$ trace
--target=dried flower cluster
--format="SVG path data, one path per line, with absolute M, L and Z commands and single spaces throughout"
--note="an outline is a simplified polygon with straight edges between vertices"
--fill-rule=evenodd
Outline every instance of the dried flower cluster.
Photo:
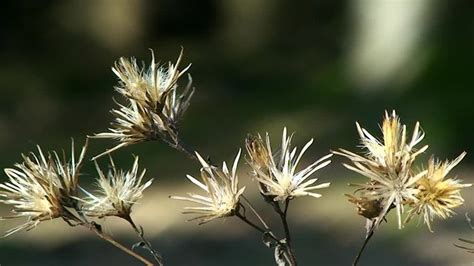
M 292 136 L 287 136 L 287 129 L 284 127 L 283 134 L 281 151 L 275 156 L 273 155 L 268 134 L 267 133 L 265 143 L 259 134 L 257 137 L 249 136 L 246 140 L 246 147 L 249 158 L 248 163 L 253 169 L 252 174 L 259 183 L 259 187 L 261 192 L 264 197 L 268 197 L 275 201 L 284 201 L 301 196 L 310 196 L 318 198 L 322 195 L 310 191 L 317 189 L 329 187 L 330 183 L 325 183 L 318 185 L 312 185 L 319 179 L 315 178 L 309 179 L 311 175 L 331 162 L 328 158 L 332 156 L 331 154 L 325 156 L 300 171 L 296 171 L 297 166 L 304 153 L 312 143 L 312 139 L 306 144 L 297 156 L 297 148 L 291 148 L 291 142 Z M 231 174 L 224 161 L 222 170 L 209 164 L 197 152 L 196 155 L 202 165 L 201 172 L 202 183 L 191 176 L 186 176 L 190 181 L 206 191 L 210 195 L 206 197 L 194 194 L 189 194 L 190 197 L 171 197 L 175 199 L 185 200 L 206 205 L 206 207 L 187 207 L 186 209 L 191 211 L 185 213 L 204 214 L 197 217 L 203 224 L 213 219 L 233 215 L 238 206 L 239 200 L 239 196 L 243 193 L 244 189 L 237 190 L 238 179 L 236 173 L 238 160 L 240 156 L 240 150 L 234 163 Z
M 100 196 L 96 196 L 82 189 L 89 197 L 84 199 L 79 196 L 79 180 L 80 170 L 83 163 L 87 147 L 87 141 L 84 146 L 77 161 L 76 161 L 73 142 L 70 160 L 60 158 L 57 152 L 44 153 L 38 145 L 38 154 L 30 153 L 29 157 L 23 154 L 23 162 L 15 165 L 16 168 L 8 168 L 4 171 L 10 180 L 0 185 L 0 202 L 6 204 L 13 205 L 12 215 L 1 219 L 27 217 L 27 222 L 6 232 L 5 237 L 22 230 L 31 230 L 41 222 L 61 217 L 71 225 L 87 223 L 87 216 L 95 216 L 99 217 L 110 216 L 129 217 L 134 203 L 142 197 L 142 192 L 151 184 L 151 180 L 141 185 L 145 170 L 138 176 L 138 159 L 136 157 L 132 170 L 127 173 L 117 169 L 111 160 L 112 169 L 106 177 L 97 165 L 99 177 L 98 181 Z
M 110 112 L 116 117 L 109 132 L 96 134 L 93 138 L 109 138 L 118 140 L 119 144 L 114 147 L 95 157 L 93 159 L 97 158 L 125 146 L 145 141 L 160 139 L 178 145 L 178 131 L 177 127 L 179 121 L 188 107 L 194 91 L 190 75 L 187 84 L 182 92 L 178 94 L 178 79 L 189 69 L 190 65 L 181 70 L 178 69 L 182 56 L 182 51 L 178 58 L 176 64 L 169 63 L 167 66 L 161 66 L 155 62 L 154 55 L 152 51 L 152 60 L 148 69 L 139 67 L 135 58 L 128 59 L 122 58 L 117 62 L 112 70 L 119 79 L 119 84 L 115 89 L 127 100 L 126 104 L 116 103 L 120 107 Z
M 239 186 L 238 169 L 241 150 L 237 153 L 230 171 L 225 161 L 220 168 L 204 159 L 198 152 L 194 154 L 183 145 L 178 133 L 178 124 L 189 105 L 193 92 L 191 76 L 183 90 L 178 90 L 178 80 L 191 66 L 179 69 L 182 56 L 182 51 L 175 64 L 160 65 L 156 63 L 153 52 L 150 67 L 139 67 L 135 59 L 120 58 L 112 69 L 120 83 L 114 88 L 125 100 L 124 104 L 117 103 L 118 108 L 111 111 L 115 118 L 109 132 L 96 134 L 93 138 L 110 138 L 119 141 L 117 145 L 93 158 L 108 154 L 122 147 L 140 142 L 160 139 L 201 163 L 200 180 L 188 174 L 186 178 L 204 191 L 200 194 L 190 193 L 186 196 L 171 196 L 172 199 L 187 201 L 198 205 L 185 207 L 183 213 L 194 215 L 190 220 L 198 220 L 201 225 L 219 218 L 235 216 L 262 234 L 262 241 L 268 247 L 274 249 L 275 261 L 278 265 L 298 265 L 292 245 L 287 217 L 290 200 L 300 196 L 322 197 L 315 190 L 330 187 L 330 182 L 317 184 L 318 178 L 312 176 L 319 170 L 330 164 L 333 153 L 349 158 L 352 164 L 343 164 L 347 168 L 368 178 L 367 182 L 360 184 L 351 184 L 357 188 L 349 197 L 349 201 L 356 204 L 359 214 L 367 218 L 370 225 L 365 241 L 353 264 L 356 265 L 367 243 L 380 223 L 392 209 L 396 210 L 399 229 L 418 215 L 431 230 L 431 224 L 435 217 L 447 218 L 454 214 L 453 209 L 463 204 L 461 189 L 471 186 L 450 175 L 451 170 L 465 157 L 465 151 L 454 160 L 441 162 L 432 156 L 424 168 L 416 168 L 416 158 L 428 149 L 427 145 L 418 147 L 425 135 L 417 122 L 410 136 L 395 112 L 386 113 L 381 127 L 383 136 L 380 140 L 356 123 L 365 153 L 361 155 L 342 149 L 324 156 L 301 169 L 298 167 L 305 153 L 313 143 L 312 138 L 299 150 L 291 145 L 293 134 L 287 135 L 287 128 L 283 129 L 281 145 L 277 150 L 272 150 L 269 134 L 246 137 L 247 162 L 251 169 L 251 175 L 258 183 L 258 189 L 265 200 L 280 217 L 285 237 L 278 237 L 244 195 L 245 187 Z M 23 230 L 31 230 L 43 221 L 61 218 L 71 225 L 84 225 L 104 239 L 147 265 L 153 264 L 130 249 L 120 244 L 102 232 L 100 225 L 92 221 L 109 216 L 116 216 L 127 220 L 141 239 L 134 247 L 141 246 L 148 250 L 158 264 L 163 265 L 161 256 L 144 237 L 143 229 L 135 224 L 131 218 L 132 208 L 143 196 L 144 191 L 152 184 L 152 179 L 144 182 L 146 169 L 139 171 L 138 157 L 135 157 L 132 168 L 128 171 L 118 169 L 110 156 L 109 171 L 105 174 L 94 160 L 98 175 L 96 192 L 90 192 L 79 186 L 79 178 L 88 145 L 87 140 L 76 161 L 73 141 L 70 159 L 53 151 L 45 154 L 38 145 L 38 154 L 23 155 L 23 162 L 4 170 L 10 180 L 0 185 L 0 202 L 12 206 L 12 215 L 0 218 L 27 218 L 26 222 L 7 231 L 5 237 Z M 252 212 L 257 223 L 246 215 L 247 210 Z
M 382 126 L 383 140 L 379 140 L 357 124 L 357 129 L 361 138 L 361 143 L 367 153 L 363 156 L 341 149 L 334 153 L 342 155 L 352 160 L 352 165 L 343 164 L 349 169 L 368 177 L 369 181 L 363 184 L 352 184 L 357 187 L 353 195 L 349 195 L 349 200 L 357 205 L 359 214 L 369 219 L 373 219 L 377 226 L 391 209 L 395 207 L 400 228 L 416 214 L 420 214 L 431 231 L 430 223 L 435 216 L 446 218 L 453 213 L 452 209 L 462 204 L 463 200 L 460 194 L 460 189 L 471 185 L 469 184 L 461 184 L 459 180 L 446 177 L 450 170 L 464 157 L 464 153 L 452 162 L 438 163 L 433 158 L 429 161 L 427 170 L 415 170 L 414 164 L 416 157 L 427 150 L 427 144 L 418 149 L 414 147 L 422 141 L 424 134 L 421 130 L 418 122 L 415 126 L 411 138 L 407 140 L 407 133 L 406 126 L 401 124 L 394 110 L 391 114 L 386 113 Z M 403 221 L 402 216 L 406 206 L 411 208 L 407 219 Z
M 202 206 L 185 207 L 185 214 L 191 214 L 198 215 L 189 220 L 199 220 L 199 224 L 203 224 L 218 218 L 236 216 L 255 229 L 262 233 L 263 243 L 268 247 L 274 249 L 275 261 L 278 265 L 296 265 L 296 259 L 292 248 L 287 218 L 288 206 L 291 199 L 301 196 L 310 196 L 318 198 L 322 195 L 312 192 L 313 190 L 328 187 L 330 183 L 315 185 L 317 178 L 309 178 L 317 171 L 330 163 L 331 154 L 325 156 L 301 170 L 297 171 L 296 169 L 303 155 L 312 143 L 312 138 L 297 154 L 297 148 L 291 148 L 292 135 L 287 137 L 287 128 L 283 129 L 281 152 L 272 153 L 269 134 L 266 134 L 265 142 L 260 135 L 256 137 L 250 136 L 246 139 L 246 147 L 248 154 L 248 163 L 252 169 L 252 175 L 258 182 L 260 191 L 266 201 L 272 204 L 273 208 L 280 216 L 285 232 L 285 238 L 278 239 L 262 218 L 243 195 L 245 187 L 239 188 L 238 184 L 237 169 L 240 156 L 240 150 L 235 159 L 231 173 L 224 162 L 221 169 L 202 158 L 200 154 L 196 152 L 196 157 L 202 166 L 201 171 L 202 182 L 189 175 L 186 176 L 191 182 L 205 191 L 205 195 L 189 193 L 188 197 L 172 196 L 171 198 L 200 204 Z M 240 202 L 244 198 L 244 202 L 259 220 L 263 227 L 260 226 L 249 220 L 245 213 L 246 207 Z
M 317 171 L 331 163 L 329 159 L 333 154 L 329 154 L 321 158 L 300 171 L 295 171 L 304 153 L 309 147 L 313 143 L 313 139 L 309 140 L 297 156 L 297 148 L 292 148 L 291 143 L 292 135 L 287 136 L 287 129 L 284 127 L 282 139 L 281 149 L 278 153 L 274 154 L 272 152 L 269 135 L 266 134 L 265 142 L 260 135 L 254 136 L 249 136 L 246 140 L 246 147 L 249 158 L 248 163 L 253 169 L 252 174 L 260 184 L 260 190 L 263 195 L 269 197 L 275 201 L 285 201 L 292 198 L 307 195 L 317 198 L 321 197 L 321 194 L 311 192 L 312 190 L 329 187 L 330 183 L 325 183 L 317 185 L 312 185 L 319 179 L 315 178 L 308 179 Z

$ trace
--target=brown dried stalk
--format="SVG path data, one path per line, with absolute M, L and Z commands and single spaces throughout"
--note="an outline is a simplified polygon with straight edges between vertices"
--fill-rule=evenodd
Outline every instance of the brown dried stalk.
M 103 232 L 101 226 L 94 222 L 90 222 L 92 223 L 83 223 L 82 225 L 89 229 L 90 231 L 94 232 L 97 236 L 113 245 L 122 251 L 135 258 L 143 263 L 148 266 L 153 266 L 154 264 L 128 248 L 116 241 L 111 237 Z

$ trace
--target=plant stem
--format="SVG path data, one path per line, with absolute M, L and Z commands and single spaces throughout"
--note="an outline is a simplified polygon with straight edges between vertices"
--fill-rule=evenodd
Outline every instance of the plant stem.
M 260 227 L 251 221 L 245 216 L 239 213 L 236 213 L 235 216 L 236 216 L 249 225 L 258 231 L 262 233 L 262 234 L 267 232 L 266 230 Z
M 287 214 L 289 206 L 290 201 L 291 200 L 287 198 L 285 202 L 285 208 L 283 212 L 277 202 L 275 205 L 277 207 L 275 208 L 279 214 L 284 228 L 285 234 L 287 251 L 290 258 L 290 264 L 294 266 L 298 265 L 297 264 L 296 257 L 294 253 L 294 251 L 291 244 L 291 236 L 288 223 L 287 220 Z
M 197 157 L 192 150 L 179 139 L 179 138 L 173 141 L 171 141 L 167 139 L 164 137 L 160 138 L 172 148 L 183 153 L 189 157 L 189 158 L 198 162 L 199 162 L 198 158 Z
M 269 202 L 273 207 L 276 213 L 277 212 L 278 213 L 282 222 L 283 227 L 284 227 L 286 243 L 283 244 L 286 248 L 286 253 L 288 256 L 290 265 L 296 266 L 297 264 L 296 257 L 293 250 L 291 246 L 291 234 L 289 228 L 289 226 L 287 220 L 287 216 L 289 205 L 290 199 L 286 199 L 285 204 L 285 208 L 286 209 L 282 210 L 278 201 L 273 201 L 273 200 Z
M 251 221 L 245 216 L 237 212 L 235 215 L 235 216 L 239 218 L 243 221 L 250 226 L 263 234 L 268 234 L 275 242 L 280 243 L 280 242 L 274 235 L 271 231 L 262 228 Z
M 281 214 L 283 224 L 284 226 L 285 233 L 288 244 L 290 246 L 291 238 L 290 232 L 287 220 L 287 214 L 290 202 L 288 198 L 285 203 L 285 209 L 282 215 Z
M 148 251 L 150 252 L 154 259 L 158 264 L 158 265 L 163 266 L 163 259 L 161 255 L 155 250 L 153 248 L 150 242 L 144 237 L 144 233 L 142 228 L 137 226 L 132 219 L 130 215 L 129 215 L 125 217 L 120 217 L 129 222 L 129 223 L 137 234 L 141 240 L 141 243 L 143 243 Z
M 273 241 L 275 241 L 279 245 L 285 247 L 285 251 L 283 255 L 284 255 L 286 261 L 291 265 L 296 265 L 296 260 L 293 253 L 288 251 L 289 247 L 288 246 L 288 242 L 284 242 L 276 237 L 269 227 L 263 219 L 253 207 L 249 200 L 244 196 L 241 196 L 250 208 L 254 214 L 260 221 L 263 225 L 265 227 L 266 231 L 253 223 L 250 221 L 243 215 L 239 213 L 235 215 L 251 226 L 264 234 L 266 234 L 271 237 Z
M 243 195 L 241 195 L 241 197 L 254 214 L 259 220 L 265 228 L 266 229 L 269 231 L 270 231 L 270 229 L 266 222 L 263 219 L 258 213 L 252 205 L 250 201 Z
M 182 152 L 187 155 L 191 159 L 199 162 L 198 158 L 197 157 L 194 153 L 195 152 L 189 151 L 191 150 L 187 147 L 182 144 L 184 143 L 177 143 L 175 144 L 171 144 L 173 148 L 175 148 L 177 150 Z
M 103 232 L 100 225 L 94 222 L 93 222 L 89 224 L 84 224 L 82 225 L 86 227 L 91 231 L 92 231 L 98 236 L 102 239 L 108 242 L 121 250 L 131 256 L 139 260 L 143 263 L 148 266 L 153 266 L 154 264 L 149 261 L 133 251 L 114 240 L 113 238 Z
M 369 231 L 363 243 L 363 244 L 355 258 L 352 265 L 355 266 L 356 266 L 365 248 L 369 241 L 372 237 L 375 231 L 376 222 L 373 222 Z

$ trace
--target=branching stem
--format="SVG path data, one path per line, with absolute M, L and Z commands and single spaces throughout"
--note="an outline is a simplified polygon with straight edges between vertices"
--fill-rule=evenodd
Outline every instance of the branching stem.
M 267 230 L 270 230 L 269 226 L 267 224 L 263 219 L 258 213 L 252 205 L 250 201 L 243 195 L 241 197 L 254 214 L 259 220 L 262 224 Z
M 153 248 L 150 242 L 144 237 L 144 233 L 143 228 L 137 226 L 134 222 L 130 215 L 129 216 L 123 217 L 122 218 L 128 222 L 130 224 L 141 240 L 141 244 L 142 242 L 144 244 L 146 249 L 150 252 L 154 259 L 158 264 L 158 265 L 163 266 L 163 259 L 161 255 L 154 249 Z
M 143 263 L 148 266 L 153 266 L 154 264 L 149 261 L 141 256 L 130 249 L 124 246 L 116 241 L 111 237 L 103 232 L 100 225 L 94 222 L 93 222 L 89 224 L 81 224 L 86 227 L 91 231 L 93 232 L 102 239 L 108 242 L 121 250 L 131 256 L 135 258 Z
M 236 213 L 235 216 L 239 218 L 247 224 L 258 231 L 263 234 L 268 234 L 272 240 L 273 240 L 278 243 L 280 243 L 280 240 L 277 239 L 272 232 L 257 225 L 251 221 L 245 216 L 239 213 Z

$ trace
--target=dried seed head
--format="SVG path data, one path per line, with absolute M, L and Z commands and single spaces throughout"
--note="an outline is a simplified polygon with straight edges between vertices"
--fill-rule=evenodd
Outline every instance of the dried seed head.
M 268 133 L 266 136 L 266 144 L 265 146 L 261 137 L 247 139 L 247 150 L 250 158 L 249 163 L 253 170 L 254 177 L 260 184 L 260 190 L 263 195 L 271 198 L 275 201 L 283 201 L 301 196 L 311 196 L 317 198 L 321 197 L 321 194 L 315 193 L 310 191 L 317 189 L 329 187 L 330 183 L 325 183 L 318 185 L 313 185 L 318 179 L 309 177 L 318 170 L 326 166 L 331 162 L 329 159 L 333 154 L 326 155 L 304 169 L 297 172 L 296 168 L 304 153 L 312 143 L 312 138 L 303 148 L 297 157 L 296 155 L 297 149 L 291 147 L 291 142 L 292 136 L 287 136 L 287 131 L 285 127 L 283 131 L 281 152 L 277 155 L 272 154 L 270 141 Z
M 130 215 L 134 204 L 143 197 L 143 191 L 152 184 L 152 179 L 143 184 L 141 183 L 147 170 L 138 171 L 138 157 L 135 157 L 134 163 L 132 169 L 126 172 L 116 168 L 116 167 L 111 157 L 110 160 L 110 169 L 107 175 L 104 174 L 96 162 L 96 166 L 99 176 L 97 184 L 98 185 L 97 196 L 90 193 L 83 189 L 83 190 L 88 196 L 88 198 L 84 199 L 84 205 L 83 210 L 85 214 L 101 218 L 107 216 L 116 216 L 124 218 L 128 218 Z
M 196 154 L 202 166 L 201 171 L 201 176 L 202 182 L 189 175 L 186 176 L 191 182 L 205 191 L 206 195 L 201 195 L 192 193 L 188 193 L 188 197 L 174 196 L 170 197 L 174 199 L 187 201 L 203 205 L 198 207 L 185 207 L 185 210 L 184 214 L 195 214 L 197 216 L 189 220 L 199 220 L 199 224 L 203 224 L 211 221 L 215 219 L 234 215 L 239 209 L 239 199 L 246 187 L 239 188 L 238 184 L 237 167 L 241 152 L 240 149 L 234 161 L 231 173 L 229 170 L 226 163 L 224 161 L 221 169 L 210 165 L 196 152 Z
M 178 92 L 178 79 L 188 70 L 189 66 L 181 70 L 178 69 L 182 55 L 182 51 L 176 64 L 169 63 L 167 66 L 161 66 L 156 63 L 152 52 L 152 62 L 148 69 L 138 67 L 135 58 L 128 59 L 122 58 L 115 64 L 113 71 L 119 79 L 119 85 L 115 88 L 121 95 L 125 97 L 127 104 L 116 104 L 120 107 L 111 111 L 115 118 L 110 129 L 110 132 L 100 133 L 93 136 L 95 138 L 109 138 L 118 140 L 119 144 L 99 155 L 93 158 L 94 159 L 109 153 L 122 147 L 145 141 L 154 140 L 162 138 L 175 143 L 178 141 L 178 123 L 189 106 L 194 90 L 191 77 L 189 76 L 187 84 L 181 92 Z
M 133 57 L 129 59 L 122 57 L 119 60 L 112 69 L 119 79 L 119 85 L 115 88 L 118 92 L 127 98 L 133 99 L 140 103 L 141 105 L 146 106 L 152 110 L 156 110 L 165 104 L 171 92 L 176 90 L 178 79 L 189 69 L 190 65 L 181 70 L 178 69 L 183 55 L 182 49 L 175 65 L 169 62 L 167 66 L 161 66 L 157 63 L 155 63 L 155 58 L 152 50 L 152 60 L 149 68 L 147 69 L 139 67 Z
M 87 146 L 87 140 L 77 161 L 75 160 L 74 141 L 72 145 L 71 158 L 68 162 L 65 156 L 61 160 L 56 152 L 44 154 L 41 148 L 38 145 L 38 155 L 31 153 L 27 156 L 23 155 L 24 162 L 15 165 L 16 168 L 5 168 L 5 172 L 10 181 L 0 184 L 0 202 L 6 204 L 13 205 L 12 216 L 2 217 L 2 219 L 28 217 L 27 222 L 6 232 L 5 237 L 22 230 L 30 230 L 37 226 L 41 221 L 49 220 L 61 217 L 67 221 L 76 219 L 68 209 L 79 209 L 76 198 L 77 194 L 79 172 L 83 162 Z
M 447 178 L 447 176 L 452 169 L 461 161 L 466 154 L 464 151 L 461 155 L 451 162 L 447 161 L 443 162 L 436 161 L 433 157 L 429 160 L 427 172 L 418 180 L 416 184 L 419 192 L 416 195 L 417 201 L 411 202 L 411 206 L 412 208 L 406 221 L 407 222 L 416 214 L 422 216 L 425 223 L 431 232 L 431 223 L 435 217 L 439 217 L 443 219 L 450 217 L 454 213 L 453 209 L 463 204 L 464 200 L 461 195 L 461 188 L 469 187 L 473 184 L 461 184 L 461 180 L 453 178 Z

